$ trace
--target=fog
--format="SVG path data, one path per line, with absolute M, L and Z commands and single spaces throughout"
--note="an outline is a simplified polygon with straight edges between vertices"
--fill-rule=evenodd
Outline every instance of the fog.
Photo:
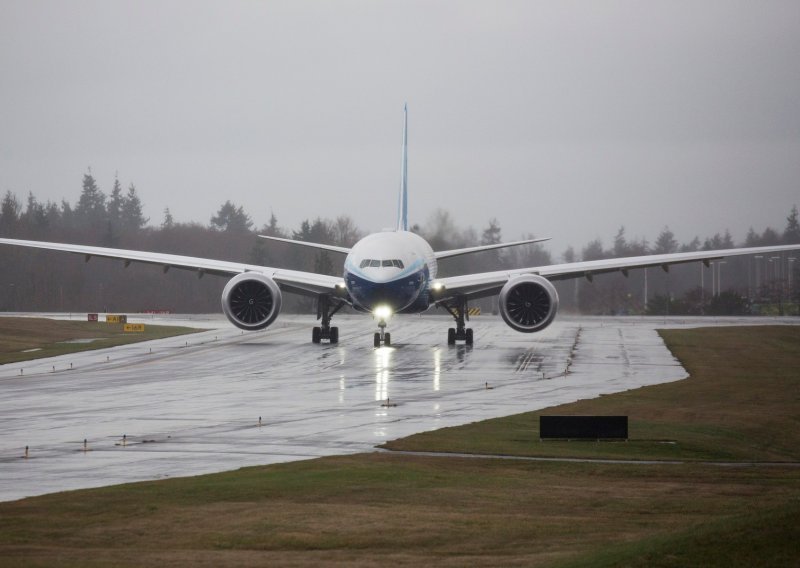
M 653 240 L 667 224 L 681 242 L 729 230 L 739 242 L 749 228 L 781 227 L 800 194 L 800 2 L 408 2 L 37 2 L 4 0 L 0 10 L 0 189 L 45 200 L 77 199 L 87 167 L 107 194 L 117 173 L 124 186 L 134 182 L 153 224 L 159 225 L 168 206 L 177 221 L 206 222 L 226 199 L 243 206 L 259 226 L 274 212 L 282 226 L 296 228 L 303 219 L 348 214 L 365 230 L 394 226 L 399 172 L 403 104 L 409 105 L 409 212 L 412 223 L 424 223 L 434 208 L 447 208 L 459 224 L 482 229 L 496 216 L 508 240 L 529 233 L 551 237 L 554 255 L 600 236 L 608 244 L 622 224 L 628 237 Z

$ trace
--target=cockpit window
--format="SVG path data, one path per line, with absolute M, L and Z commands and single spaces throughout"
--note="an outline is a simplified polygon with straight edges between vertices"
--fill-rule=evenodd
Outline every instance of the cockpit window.
M 372 267 L 394 267 L 398 268 L 402 270 L 405 267 L 402 261 L 398 259 L 383 260 L 369 259 L 365 259 L 360 262 L 359 268 Z

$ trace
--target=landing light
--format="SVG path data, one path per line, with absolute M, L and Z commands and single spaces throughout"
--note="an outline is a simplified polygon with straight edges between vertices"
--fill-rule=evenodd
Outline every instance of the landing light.
M 444 289 L 444 285 L 440 282 L 434 282 L 432 285 L 432 289 L 437 292 L 438 292 Z
M 387 306 L 383 305 L 375 308 L 373 313 L 375 317 L 381 320 L 385 320 L 391 317 L 393 311 Z

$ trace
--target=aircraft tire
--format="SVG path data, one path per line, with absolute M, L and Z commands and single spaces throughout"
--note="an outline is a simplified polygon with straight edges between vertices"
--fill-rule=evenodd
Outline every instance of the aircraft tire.
M 465 333 L 465 337 L 466 345 L 473 345 L 473 332 L 472 328 L 467 328 Z
M 377 333 L 377 331 L 374 335 L 374 346 L 375 348 L 379 348 L 381 343 L 380 337 L 380 333 Z
M 455 344 L 456 336 L 456 332 L 454 328 L 449 328 L 448 330 L 448 334 L 447 339 L 448 345 L 453 345 Z
M 313 343 L 317 344 L 321 342 L 321 328 L 317 326 L 315 326 L 312 330 L 312 343 Z
M 338 327 L 331 327 L 330 330 L 330 344 L 334 344 L 338 343 L 338 337 L 339 333 Z
M 384 335 L 384 346 L 390 346 L 391 344 L 391 337 L 390 333 L 386 332 Z

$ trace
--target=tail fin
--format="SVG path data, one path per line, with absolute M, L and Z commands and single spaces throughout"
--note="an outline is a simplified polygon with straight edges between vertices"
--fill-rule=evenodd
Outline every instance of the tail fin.
M 402 151 L 401 178 L 399 194 L 397 231 L 408 231 L 407 190 L 407 104 L 404 107 L 404 117 L 403 140 Z

